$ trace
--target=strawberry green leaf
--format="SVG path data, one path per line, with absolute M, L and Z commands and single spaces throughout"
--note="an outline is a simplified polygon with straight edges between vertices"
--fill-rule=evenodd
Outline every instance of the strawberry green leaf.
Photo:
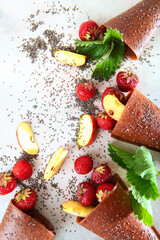
M 111 50 L 105 59 L 97 65 L 92 74 L 92 77 L 98 77 L 99 79 L 103 79 L 108 80 L 110 76 L 114 74 L 116 69 L 116 68 L 120 68 L 120 66 L 123 56 L 124 50 L 124 46 L 122 41 L 118 41 L 115 39 L 116 40 L 112 40 L 112 42 L 111 46 L 113 46 Z
M 137 175 L 141 176 L 144 179 L 148 180 L 152 179 L 153 182 L 156 183 L 156 170 L 152 160 L 152 157 L 148 149 L 143 146 L 144 147 L 140 147 L 142 148 L 138 150 L 134 156 L 135 160 L 135 164 L 134 164 L 133 168 Z
M 134 213 L 137 217 L 139 221 L 142 220 L 144 224 L 145 225 L 149 225 L 151 227 L 153 224 L 152 210 L 150 201 L 147 201 L 144 197 L 143 200 L 143 204 L 138 202 L 134 197 L 131 192 L 130 195 L 132 206 Z M 143 207 L 144 206 L 146 207 Z
M 156 200 L 159 196 L 159 192 L 156 184 L 150 180 L 146 180 L 139 176 L 132 170 L 128 170 L 127 175 L 127 179 L 130 184 L 131 182 L 131 189 L 132 193 L 137 200 L 144 196 L 147 200 L 149 199 Z
M 122 38 L 123 34 L 120 34 L 118 30 L 116 29 L 115 29 L 109 28 L 111 29 L 107 29 L 107 31 L 104 35 L 104 39 L 103 41 L 104 45 L 106 42 L 110 42 L 112 40 L 116 40 L 116 39 L 120 41 L 122 40 Z
M 76 44 L 76 48 L 80 54 L 85 55 L 92 58 L 93 60 L 97 60 L 101 58 L 106 52 L 109 47 L 109 43 L 105 44 L 103 44 L 103 41 L 96 41 L 98 42 L 94 41 L 95 42 L 97 42 L 93 44 L 93 41 L 80 41 L 76 40 L 75 42 Z M 85 42 L 84 43 L 84 45 L 81 43 L 81 45 L 79 45 L 79 42 Z M 86 43 L 88 44 L 85 44 Z
M 112 159 L 115 162 L 121 167 L 125 169 L 129 169 L 133 166 L 134 162 L 133 154 L 130 153 L 111 144 L 108 144 L 108 147 L 109 155 Z
M 103 40 L 98 41 L 100 40 L 92 41 L 83 41 L 76 39 L 77 40 L 73 40 L 75 41 L 76 47 L 87 47 L 89 45 L 102 45 L 104 43 Z
M 147 224 L 151 226 L 153 223 L 152 213 L 151 208 L 150 199 L 155 200 L 160 196 L 157 185 L 156 181 L 156 177 L 157 171 L 153 163 L 151 154 L 150 153 L 145 147 L 141 147 L 134 155 L 129 153 L 128 152 L 117 147 L 111 144 L 108 144 L 108 148 L 109 154 L 114 162 L 115 162 L 120 166 L 126 169 L 127 171 L 127 179 L 130 184 L 130 194 L 132 205 L 133 210 L 135 215 L 137 215 L 138 219 L 143 221 L 143 222 L 146 226 Z
M 115 66 L 110 63 L 113 63 L 109 61 L 109 56 L 111 53 L 114 47 L 114 42 L 112 41 L 107 53 L 105 58 L 99 63 L 93 71 L 92 76 L 93 77 L 99 77 L 101 79 L 106 78 L 106 76 L 113 74 L 115 70 Z
M 100 62 L 98 64 L 94 70 L 92 74 L 92 77 L 97 77 L 100 79 L 104 79 L 108 80 L 111 75 L 115 73 L 116 68 L 119 68 L 123 57 L 124 51 L 124 44 L 122 40 L 122 36 L 117 29 L 115 29 L 109 28 L 111 29 L 107 29 L 107 31 L 104 35 L 104 37 L 103 41 L 85 41 L 75 40 L 76 48 L 80 54 L 82 54 L 90 57 L 95 60 L 99 60 L 101 58 L 106 54 L 105 58 Z

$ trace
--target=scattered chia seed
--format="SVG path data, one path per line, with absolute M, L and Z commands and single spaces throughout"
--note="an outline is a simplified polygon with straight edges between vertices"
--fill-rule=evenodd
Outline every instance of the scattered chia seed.
M 77 200 L 77 187 L 79 182 L 79 177 L 75 173 L 73 167 L 74 160 L 83 153 L 89 152 L 95 156 L 95 164 L 99 164 L 106 161 L 107 152 L 106 141 L 110 141 L 108 132 L 100 130 L 96 140 L 99 144 L 98 148 L 96 144 L 85 149 L 84 147 L 79 151 L 76 145 L 77 135 L 79 128 L 79 123 L 80 115 L 88 113 L 96 117 L 100 111 L 101 100 L 101 96 L 104 89 L 109 86 L 115 86 L 115 76 L 111 77 L 108 82 L 100 82 L 91 78 L 91 70 L 95 67 L 95 63 L 91 59 L 87 58 L 86 64 L 80 67 L 72 67 L 61 64 L 53 58 L 55 48 L 69 51 L 76 52 L 76 47 L 74 43 L 75 33 L 78 32 L 77 15 L 77 10 L 84 18 L 84 12 L 71 2 L 67 3 L 67 7 L 62 5 L 60 1 L 45 1 L 45 7 L 30 14 L 28 18 L 23 20 L 29 34 L 25 36 L 12 37 L 12 42 L 22 54 L 31 60 L 32 66 L 31 75 L 21 68 L 21 60 L 17 59 L 13 65 L 13 74 L 17 74 L 18 79 L 22 77 L 24 81 L 20 87 L 22 90 L 21 95 L 15 91 L 14 85 L 2 79 L 2 84 L 10 90 L 9 95 L 11 101 L 15 101 L 15 110 L 11 107 L 10 103 L 6 106 L 4 113 L 12 127 L 17 125 L 17 121 L 26 120 L 30 121 L 36 135 L 36 139 L 40 145 L 40 152 L 35 156 L 29 155 L 23 152 L 19 155 L 19 151 L 13 145 L 6 145 L 5 150 L 12 149 L 10 156 L 3 155 L 0 159 L 1 166 L 1 170 L 14 164 L 15 162 L 23 159 L 29 161 L 33 167 L 33 176 L 29 179 L 25 181 L 16 180 L 20 188 L 32 187 L 37 193 L 38 199 L 36 208 L 53 223 L 57 231 L 68 232 L 76 232 L 74 225 L 74 217 L 70 216 L 62 211 L 62 206 L 63 201 L 72 200 Z M 45 167 L 53 153 L 60 145 L 69 149 L 69 154 L 61 169 L 53 178 L 48 181 L 44 180 L 43 176 Z M 120 67 L 125 69 L 127 64 L 132 67 L 132 71 L 137 70 L 138 64 L 148 66 L 154 71 L 154 66 L 151 62 L 152 56 L 153 41 L 151 43 L 141 57 L 137 62 L 131 61 L 125 57 Z M 79 82 L 91 81 L 97 90 L 95 96 L 87 101 L 83 102 L 78 97 L 75 90 Z M 61 27 L 60 22 L 50 22 L 50 25 L 46 24 L 46 19 L 50 17 L 54 18 L 54 15 L 62 15 L 64 22 Z M 63 223 L 69 221 L 73 224 L 73 230 L 66 229 L 68 225 Z M 89 176 L 84 176 L 84 180 L 90 181 Z M 68 33 L 64 34 L 66 28 L 68 29 Z M 20 45 L 21 46 L 17 47 L 17 39 Z M 8 60 L 4 58 L 4 65 Z M 91 18 L 86 15 L 86 20 Z M 7 57 L 13 54 L 11 51 Z M 19 158 L 16 157 L 17 151 Z M 103 136 L 105 141 L 102 141 Z M 9 171 L 13 170 L 10 167 Z
M 17 158 L 15 157 L 14 156 L 15 162 L 17 162 L 21 160 L 25 160 L 31 163 L 32 167 L 36 166 L 35 165 L 35 162 L 38 157 L 38 153 L 37 155 L 30 155 L 24 152 L 21 153 L 23 154 L 19 155 L 21 156 Z
M 55 49 L 58 48 L 59 43 L 60 41 L 64 36 L 64 34 L 58 34 L 60 35 L 56 34 L 56 33 L 53 29 L 52 31 L 50 30 L 45 30 L 43 34 L 48 40 L 48 44 L 50 45 L 51 49 L 50 48 L 51 56 L 54 56 Z M 62 48 L 61 46 L 60 48 Z
M 35 38 L 24 39 L 23 40 L 24 43 L 21 45 L 22 49 L 22 52 L 26 52 L 27 53 L 27 57 L 29 57 L 30 58 L 32 63 L 33 63 L 37 60 L 38 56 L 41 51 L 43 52 L 47 50 L 47 45 L 45 41 L 39 36 L 38 37 L 34 39 Z

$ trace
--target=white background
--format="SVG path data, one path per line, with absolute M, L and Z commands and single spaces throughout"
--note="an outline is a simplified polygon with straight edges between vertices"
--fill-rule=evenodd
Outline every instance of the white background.
M 85 176 L 79 176 L 74 172 L 73 167 L 75 159 L 83 154 L 88 153 L 93 157 L 95 167 L 99 163 L 107 162 L 111 168 L 113 173 L 118 172 L 124 180 L 125 174 L 111 160 L 107 153 L 107 145 L 109 141 L 134 152 L 138 147 L 123 143 L 110 138 L 109 133 L 100 129 L 96 140 L 91 146 L 78 150 L 76 143 L 76 134 L 78 127 L 80 114 L 85 113 L 83 104 L 79 104 L 76 97 L 75 90 L 77 83 L 85 80 L 92 82 L 98 91 L 97 98 L 87 104 L 91 110 L 88 112 L 95 116 L 102 110 L 100 98 L 105 88 L 109 86 L 116 86 L 116 74 L 110 78 L 109 82 L 99 82 L 91 78 L 91 72 L 94 66 L 81 68 L 66 66 L 59 63 L 52 57 L 51 51 L 51 45 L 46 41 L 48 40 L 43 34 L 45 30 L 50 30 L 55 32 L 55 36 L 61 38 L 57 45 L 54 42 L 54 47 L 64 48 L 67 47 L 75 48 L 74 39 L 78 38 L 78 30 L 81 23 L 89 19 L 94 20 L 99 24 L 101 24 L 132 6 L 139 1 L 135 0 L 91 0 L 51 1 L 40 0 L 0 0 L 0 101 L 1 105 L 0 110 L 0 124 L 1 128 L 0 147 L 0 171 L 12 171 L 13 166 L 17 160 L 26 157 L 18 145 L 15 133 L 17 126 L 22 120 L 26 120 L 30 122 L 40 147 L 40 151 L 37 157 L 28 159 L 33 166 L 34 171 L 31 179 L 22 183 L 26 186 L 35 187 L 38 197 L 36 207 L 51 221 L 55 228 L 57 235 L 56 239 L 62 240 L 87 239 L 96 240 L 101 239 L 75 223 L 76 217 L 65 214 L 61 209 L 61 206 L 64 201 L 75 198 L 78 183 L 90 178 L 90 173 Z M 159 81 L 160 70 L 159 66 L 160 60 L 160 30 L 159 29 L 141 57 L 138 61 L 124 60 L 120 69 L 127 69 L 131 68 L 139 77 L 140 81 L 137 88 L 157 105 L 160 106 Z M 53 153 L 59 147 L 63 147 L 69 149 L 69 154 L 63 166 L 55 177 L 48 182 L 43 181 L 43 174 L 45 167 Z M 36 52 L 37 56 L 36 61 L 32 62 L 23 45 L 28 41 L 29 43 L 38 36 L 46 42 L 47 49 Z M 0 196 L 0 220 L 1 220 L 9 202 L 9 201 L 22 186 L 21 182 L 16 189 L 11 193 L 5 196 Z M 160 232 L 159 218 L 160 212 L 160 200 L 152 203 L 155 225 Z M 160 171 L 160 154 L 151 150 L 155 165 Z M 34 26 L 39 22 L 39 26 L 34 30 Z M 160 188 L 160 176 L 157 180 Z

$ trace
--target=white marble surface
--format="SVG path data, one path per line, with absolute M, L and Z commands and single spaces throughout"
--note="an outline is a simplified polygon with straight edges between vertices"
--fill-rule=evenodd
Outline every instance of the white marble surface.
M 96 240 L 100 239 L 95 235 L 82 228 L 75 223 L 75 217 L 63 213 L 61 209 L 61 204 L 65 201 L 73 198 L 76 194 L 76 190 L 78 183 L 90 177 L 90 173 L 86 176 L 79 176 L 74 172 L 73 167 L 74 160 L 79 156 L 85 153 L 91 154 L 94 160 L 94 165 L 107 161 L 113 172 L 119 172 L 123 179 L 124 173 L 112 162 L 107 154 L 107 141 L 116 142 L 119 146 L 133 150 L 139 149 L 135 146 L 116 141 L 110 138 L 109 134 L 101 129 L 95 142 L 91 146 L 78 150 L 76 144 L 76 135 L 80 114 L 84 112 L 84 107 L 76 102 L 75 88 L 78 82 L 85 79 L 93 83 L 101 96 L 106 86 L 116 86 L 115 74 L 108 82 L 99 82 L 91 78 L 91 71 L 93 67 L 89 68 L 77 68 L 63 65 L 59 63 L 52 57 L 51 48 L 62 47 L 74 47 L 74 41 L 78 36 L 78 29 L 81 22 L 92 19 L 101 24 L 112 17 L 124 11 L 139 1 L 137 0 L 91 0 L 74 0 L 69 1 L 65 0 L 58 1 L 32 0 L 0 0 L 0 7 L 0 100 L 1 104 L 0 111 L 0 124 L 1 128 L 0 147 L 0 171 L 11 171 L 16 160 L 21 159 L 25 157 L 22 151 L 18 145 L 15 133 L 17 126 L 22 120 L 26 120 L 30 122 L 40 147 L 40 152 L 36 158 L 28 159 L 33 166 L 34 172 L 31 180 L 22 182 L 27 186 L 35 187 L 38 197 L 36 207 L 54 224 L 57 235 L 56 239 L 63 240 L 86 239 Z M 137 61 L 128 60 L 122 63 L 122 69 L 132 68 L 135 73 L 139 76 L 140 82 L 137 88 L 148 97 L 156 104 L 160 107 L 160 81 L 159 83 L 160 70 L 159 66 L 160 60 L 160 30 L 158 30 L 154 37 L 147 47 L 147 48 L 141 59 Z M 69 153 L 67 159 L 57 175 L 53 179 L 48 182 L 44 182 L 42 175 L 51 155 L 59 146 L 69 148 Z M 5 196 L 0 196 L 0 221 L 5 211 L 9 201 L 21 186 L 19 185 L 13 192 Z M 25 47 L 27 43 L 30 47 L 37 38 L 45 42 L 46 49 L 40 49 L 35 52 L 35 58 L 27 56 L 32 53 L 29 47 Z M 159 218 L 160 212 L 160 200 L 152 203 L 155 225 L 160 232 Z M 102 110 L 100 98 L 98 98 L 87 105 L 91 108 L 90 113 L 96 114 Z M 47 36 L 43 34 L 46 30 L 53 31 L 57 42 L 49 44 Z M 153 160 L 158 170 L 160 170 L 160 154 L 152 151 Z M 160 189 L 160 177 L 157 180 Z

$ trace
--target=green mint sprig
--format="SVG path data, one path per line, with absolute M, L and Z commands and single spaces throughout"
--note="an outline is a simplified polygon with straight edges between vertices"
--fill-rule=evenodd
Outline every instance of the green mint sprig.
M 132 154 L 111 144 L 108 144 L 108 148 L 109 154 L 114 162 L 115 162 L 121 167 L 127 170 L 127 179 L 131 186 L 129 194 L 131 199 L 132 207 L 135 215 L 137 215 L 138 220 L 142 220 L 145 225 L 152 226 L 153 223 L 152 210 L 150 201 L 151 199 L 155 201 L 160 196 L 157 185 L 156 179 L 156 175 L 159 175 L 159 173 L 156 169 L 153 163 L 151 154 L 146 148 L 142 146 L 135 154 Z
M 123 57 L 124 51 L 124 44 L 122 40 L 122 36 L 117 29 L 115 29 L 109 28 L 111 29 L 107 29 L 107 31 L 104 35 L 104 39 L 99 41 L 87 41 L 75 40 L 76 48 L 80 54 L 90 57 L 94 60 L 99 60 L 99 61 L 92 73 L 92 77 L 98 78 L 102 80 L 103 79 L 108 80 L 111 75 L 115 73 L 116 68 L 120 68 L 120 65 Z

